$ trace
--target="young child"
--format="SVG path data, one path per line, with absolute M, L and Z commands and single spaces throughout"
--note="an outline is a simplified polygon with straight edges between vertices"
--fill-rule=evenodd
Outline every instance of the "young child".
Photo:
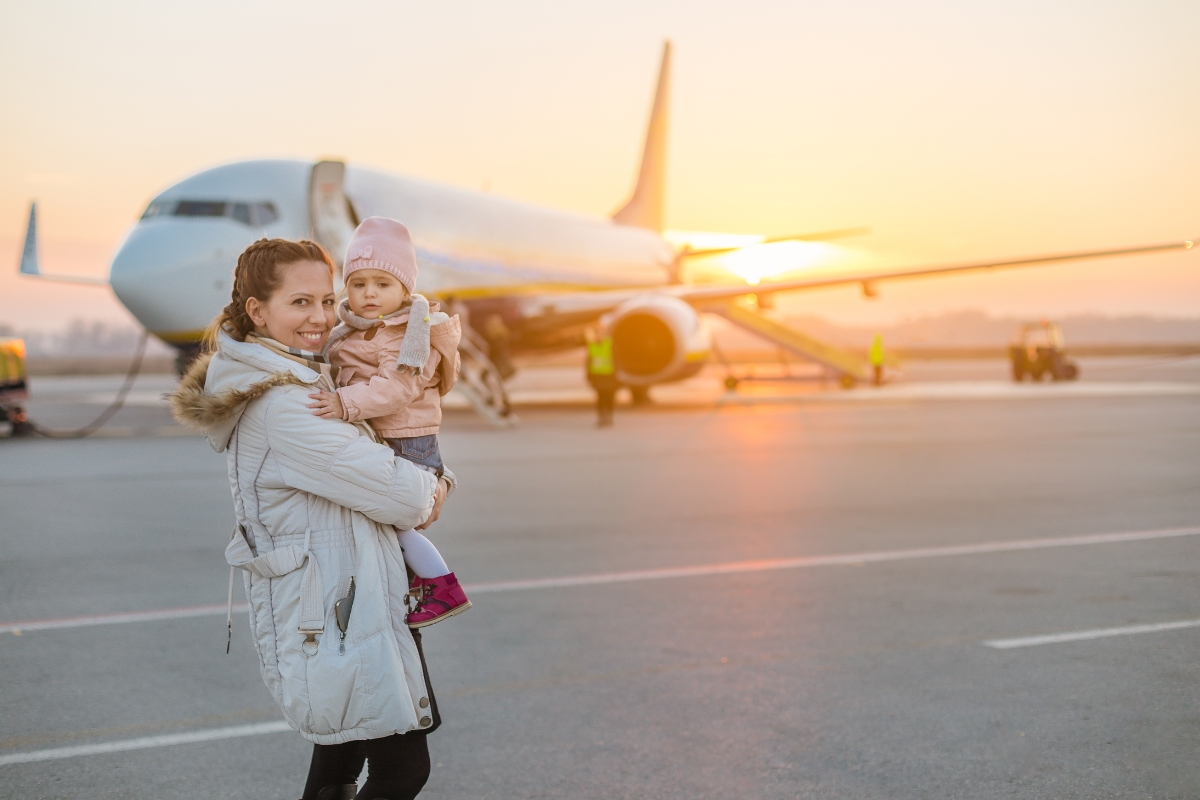
M 338 368 L 336 393 L 320 392 L 313 406 L 315 415 L 354 421 L 367 420 L 397 455 L 440 477 L 445 472 L 437 439 L 441 418 L 440 397 L 451 389 L 459 376 L 460 361 L 457 348 L 462 334 L 458 315 L 451 318 L 414 291 L 418 268 L 410 233 L 401 222 L 381 217 L 368 217 L 358 226 L 347 249 L 343 271 L 346 295 L 336 310 L 341 323 L 331 333 L 325 349 L 331 363 Z M 405 619 L 410 628 L 421 628 L 469 609 L 471 604 L 435 546 L 418 531 L 414 529 L 397 532 L 407 564 L 415 575 L 409 593 L 417 602 Z

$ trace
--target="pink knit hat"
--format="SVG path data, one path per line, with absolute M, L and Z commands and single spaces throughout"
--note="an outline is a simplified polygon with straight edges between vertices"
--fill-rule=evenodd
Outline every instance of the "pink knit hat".
M 347 280 L 352 272 L 361 269 L 378 269 L 394 275 L 408 290 L 410 294 L 415 292 L 415 284 L 418 272 L 415 250 L 409 230 L 400 222 L 385 217 L 373 216 L 365 219 L 358 225 L 347 248 L 343 270 L 343 278 Z

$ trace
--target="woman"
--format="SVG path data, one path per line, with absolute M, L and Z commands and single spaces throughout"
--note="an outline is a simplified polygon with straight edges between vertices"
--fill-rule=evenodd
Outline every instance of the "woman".
M 264 680 L 290 724 L 315 745 L 303 800 L 352 800 L 365 758 L 369 776 L 358 799 L 406 800 L 419 794 L 430 772 L 426 736 L 439 722 L 418 642 L 404 623 L 408 576 L 393 527 L 426 527 L 436 520 L 454 477 L 439 478 L 398 457 L 365 426 L 314 416 L 311 397 L 320 390 L 333 391 L 332 369 L 318 355 L 335 321 L 332 261 L 313 241 L 263 240 L 254 243 L 238 259 L 231 302 L 210 327 L 207 354 L 194 364 L 171 399 L 178 419 L 202 430 L 216 451 L 226 453 L 237 525 L 225 555 L 231 565 L 243 569 L 252 631 Z

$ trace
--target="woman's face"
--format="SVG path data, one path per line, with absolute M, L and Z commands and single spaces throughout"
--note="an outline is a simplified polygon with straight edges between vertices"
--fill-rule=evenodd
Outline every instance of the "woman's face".
M 315 261 L 302 261 L 279 266 L 282 275 L 281 285 L 265 303 L 256 298 L 248 298 L 245 310 L 255 324 L 255 332 L 273 339 L 286 346 L 311 351 L 319 351 L 335 323 L 335 295 L 328 265 Z

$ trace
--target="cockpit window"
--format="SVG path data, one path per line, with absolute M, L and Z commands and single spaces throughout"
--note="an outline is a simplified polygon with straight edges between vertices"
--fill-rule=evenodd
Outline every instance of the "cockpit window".
M 256 203 L 251 206 L 253 224 L 259 226 L 265 226 L 279 219 L 279 215 L 275 207 L 272 203 L 267 202 L 265 203 Z
M 203 200 L 156 201 L 150 203 L 142 215 L 143 220 L 161 216 L 222 218 L 229 218 L 251 227 L 263 227 L 279 219 L 279 214 L 274 204 L 269 202 L 249 203 Z
M 173 216 L 202 217 L 221 217 L 226 216 L 232 205 L 221 201 L 182 200 L 178 202 Z
M 141 217 L 142 220 L 171 213 L 175 204 L 173 201 L 153 201 L 147 207 Z

